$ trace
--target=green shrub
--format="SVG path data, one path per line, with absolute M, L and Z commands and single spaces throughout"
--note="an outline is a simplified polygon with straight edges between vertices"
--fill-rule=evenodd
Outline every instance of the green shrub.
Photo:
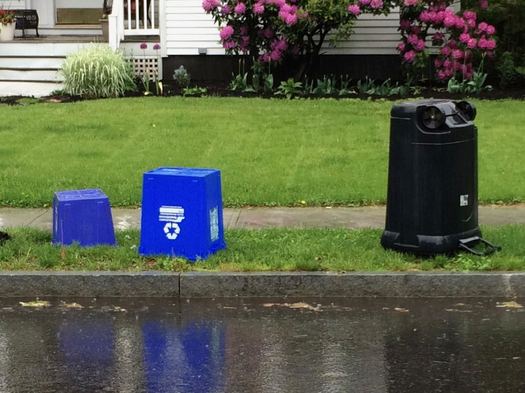
M 300 82 L 295 82 L 294 78 L 289 78 L 288 80 L 282 81 L 274 95 L 279 95 L 284 96 L 288 99 L 292 99 L 293 97 L 298 95 L 302 92 L 303 88 L 303 84 Z
M 64 91 L 69 94 L 92 98 L 116 97 L 121 96 L 127 91 L 134 90 L 135 88 L 131 66 L 122 55 L 122 53 L 113 51 L 108 45 L 100 44 L 93 44 L 83 49 L 72 55 L 68 56 L 63 65 L 62 72 L 65 78 L 64 87 Z
M 506 88 L 512 86 L 515 81 L 516 81 L 518 74 L 513 58 L 512 53 L 508 52 L 504 52 L 500 57 L 498 63 L 496 64 L 496 68 L 498 72 L 500 83 L 501 88 Z
M 182 64 L 179 68 L 174 71 L 173 77 L 178 86 L 182 89 L 186 88 L 189 86 L 190 82 L 190 75 L 183 65 Z
M 484 91 L 491 91 L 493 86 L 485 84 L 487 78 L 487 74 L 480 71 L 475 71 L 471 80 L 462 79 L 464 80 L 459 80 L 454 77 L 449 80 L 447 87 L 447 92 L 455 94 L 480 95 Z

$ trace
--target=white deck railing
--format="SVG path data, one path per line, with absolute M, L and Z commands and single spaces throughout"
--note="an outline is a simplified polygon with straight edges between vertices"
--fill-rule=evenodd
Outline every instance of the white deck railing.
M 123 0 L 123 8 L 125 21 L 124 22 L 124 35 L 159 35 L 159 29 L 156 25 L 156 19 L 155 0 Z
M 114 50 L 120 46 L 120 42 L 127 36 L 135 36 L 160 35 L 160 30 L 156 23 L 156 17 L 155 0 L 113 0 L 112 11 L 108 21 L 109 39 L 109 44 Z

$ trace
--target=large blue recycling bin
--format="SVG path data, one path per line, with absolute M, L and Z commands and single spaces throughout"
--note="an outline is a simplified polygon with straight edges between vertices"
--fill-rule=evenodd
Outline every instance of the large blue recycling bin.
M 108 245 L 116 245 L 111 209 L 108 197 L 99 189 L 87 189 L 85 190 L 77 190 L 59 191 L 54 194 L 53 205 L 53 243 L 58 244 L 69 245 L 75 242 L 83 246 Z
M 211 254 L 225 247 L 223 223 L 223 214 L 220 171 L 215 169 L 195 168 L 178 168 L 162 167 L 145 173 L 143 177 L 142 213 L 141 228 L 141 238 L 139 252 L 142 256 L 155 255 L 180 256 L 193 261 L 206 258 Z

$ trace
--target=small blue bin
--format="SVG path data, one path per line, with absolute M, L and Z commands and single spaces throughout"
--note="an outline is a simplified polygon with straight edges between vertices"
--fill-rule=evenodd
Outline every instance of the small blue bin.
M 111 209 L 108 197 L 100 189 L 87 189 L 85 190 L 77 190 L 59 191 L 54 194 L 53 205 L 53 243 L 58 244 L 69 245 L 76 242 L 83 246 L 112 245 L 116 245 Z
M 163 167 L 144 173 L 143 182 L 141 237 L 139 252 L 142 256 L 156 255 L 179 256 L 193 261 L 206 258 L 211 254 L 225 247 L 223 223 L 223 213 L 220 171 L 215 169 L 191 168 L 171 168 Z

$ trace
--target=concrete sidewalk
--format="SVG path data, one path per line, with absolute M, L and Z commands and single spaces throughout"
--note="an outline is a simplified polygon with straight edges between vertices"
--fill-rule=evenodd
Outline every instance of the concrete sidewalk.
M 321 207 L 303 208 L 228 208 L 224 210 L 224 224 L 227 229 L 237 228 L 256 229 L 280 227 L 293 228 L 346 228 L 350 229 L 365 228 L 383 228 L 385 220 L 385 206 L 373 206 L 371 207 L 341 207 L 325 208 Z M 0 208 L 0 228 L 19 227 L 28 227 L 51 230 L 52 225 L 52 209 L 30 209 Z M 485 225 L 525 224 L 525 204 L 510 206 L 479 206 L 479 223 Z M 128 229 L 139 228 L 140 222 L 140 209 L 113 208 L 113 218 L 116 229 Z

